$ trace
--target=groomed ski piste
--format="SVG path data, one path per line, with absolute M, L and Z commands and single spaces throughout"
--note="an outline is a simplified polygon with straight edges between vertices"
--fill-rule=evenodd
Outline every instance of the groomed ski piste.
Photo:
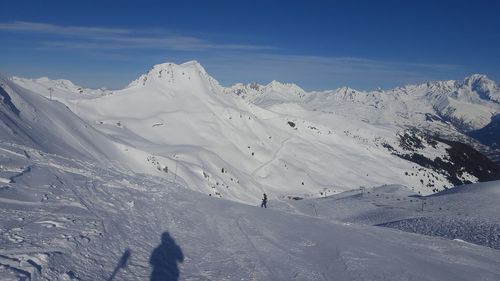
M 397 125 L 385 123 L 376 125 L 339 115 L 328 116 L 295 104 L 229 96 L 198 64 L 192 62 L 179 66 L 164 63 L 123 90 L 113 92 L 82 89 L 67 81 L 59 81 L 58 88 L 49 80 L 2 79 L 0 111 L 0 280 L 500 280 L 499 211 L 500 181 L 454 187 L 434 194 L 429 187 L 420 183 L 420 178 L 407 176 L 405 172 L 430 176 L 431 171 L 391 154 L 382 144 L 390 144 L 397 150 Z M 431 158 L 441 156 L 446 152 L 446 144 L 421 148 L 421 153 Z M 259 208 L 260 198 L 265 191 L 269 196 L 268 209 Z M 431 175 L 438 183 L 451 186 L 445 175 Z M 464 179 L 476 181 L 474 176 L 464 172 Z M 165 84 L 164 78 L 185 82 Z M 273 87 L 279 92 L 282 86 L 275 83 Z M 45 82 L 55 89 L 49 93 Z

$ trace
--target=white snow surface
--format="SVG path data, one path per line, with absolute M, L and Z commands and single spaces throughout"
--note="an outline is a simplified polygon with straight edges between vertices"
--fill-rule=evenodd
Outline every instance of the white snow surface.
M 463 81 L 435 82 L 392 90 L 366 93 L 347 88 L 343 88 L 330 92 L 307 92 L 294 84 L 284 84 L 274 81 L 265 86 L 254 84 L 238 84 L 225 89 L 194 60 L 180 65 L 165 63 L 157 65 L 122 90 L 110 91 L 85 89 L 65 80 L 11 78 L 4 82 L 13 89 L 13 100 L 17 94 L 20 99 L 34 98 L 36 106 L 41 106 L 37 94 L 49 98 L 51 89 L 53 102 L 43 102 L 49 106 L 58 101 L 69 107 L 77 124 L 66 124 L 72 129 L 84 126 L 93 136 L 86 135 L 94 148 L 86 151 L 98 150 L 117 166 L 137 172 L 183 180 L 188 188 L 215 196 L 248 203 L 257 201 L 264 191 L 272 197 L 291 195 L 305 197 L 318 196 L 325 191 L 340 192 L 364 186 L 368 187 L 396 183 L 411 187 L 423 194 L 430 194 L 434 188 L 420 181 L 418 166 L 392 154 L 383 145 L 398 146 L 398 133 L 406 126 L 417 127 L 451 135 L 462 135 L 453 124 L 443 119 L 448 118 L 466 126 L 479 127 L 487 123 L 491 116 L 499 112 L 498 86 L 485 76 L 475 75 Z M 438 175 L 435 186 L 440 190 L 452 184 L 444 177 Z M 423 154 L 441 158 L 446 152 L 443 145 L 440 150 L 431 149 Z M 67 120 L 65 115 L 46 118 L 47 126 L 52 126 L 52 119 Z M 428 122 L 429 115 L 442 121 Z M 81 146 L 80 140 L 74 140 L 74 146 Z M 26 113 L 21 109 L 21 118 Z
M 409 203 L 411 193 L 402 187 L 378 188 L 368 195 L 367 189 L 364 196 L 355 191 L 334 197 L 296 201 L 284 200 L 271 200 L 267 209 L 208 196 L 185 188 L 171 181 L 152 176 L 126 173 L 90 162 L 67 158 L 13 143 L 2 142 L 0 153 L 1 167 L 24 167 L 22 171 L 11 177 L 11 183 L 2 185 L 0 192 L 0 248 L 0 280 L 83 280 L 161 280 L 154 277 L 158 271 L 171 274 L 168 280 L 498 280 L 500 276 L 500 251 L 464 242 L 458 238 L 454 240 L 419 235 L 371 225 L 418 213 L 418 203 Z M 475 205 L 466 209 L 469 215 L 491 214 L 482 218 L 487 220 L 498 214 L 497 205 L 489 202 L 498 202 L 500 183 L 494 181 L 487 189 L 480 186 L 473 192 Z M 462 206 L 466 191 L 442 196 L 450 196 L 443 207 Z M 166 231 L 171 238 L 161 244 L 161 238 Z M 438 213 L 436 205 L 432 205 L 432 212 L 428 206 L 424 211 Z
M 418 194 L 431 194 L 431 188 L 421 183 L 419 175 L 430 171 L 393 155 L 384 145 L 398 146 L 398 134 L 406 125 L 461 134 L 459 126 L 470 129 L 484 124 L 490 114 L 498 113 L 498 86 L 486 77 L 475 75 L 461 81 L 437 82 L 385 91 L 366 93 L 347 88 L 329 92 L 306 92 L 296 85 L 273 82 L 265 86 L 254 84 L 224 88 L 195 61 L 179 65 L 168 63 L 155 66 L 124 89 L 115 91 L 85 89 L 66 80 L 1 78 L 0 120 L 0 280 L 154 280 L 155 273 L 170 274 L 170 280 L 187 280 L 500 280 L 497 206 L 499 182 L 462 187 L 427 198 L 422 211 Z M 442 157 L 446 152 L 446 144 L 421 150 L 427 158 Z M 264 191 L 270 196 L 269 210 L 256 207 Z M 442 175 L 435 175 L 439 187 L 451 185 Z

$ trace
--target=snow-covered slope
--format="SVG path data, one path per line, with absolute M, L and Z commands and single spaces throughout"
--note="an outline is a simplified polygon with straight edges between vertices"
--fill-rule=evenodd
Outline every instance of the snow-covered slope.
M 463 241 L 485 246 L 500 250 L 500 225 L 498 200 L 500 200 L 500 180 L 490 182 L 459 186 L 439 193 L 424 197 L 419 196 L 407 188 L 399 185 L 389 185 L 352 191 L 330 196 L 325 198 L 296 201 L 294 207 L 304 213 L 332 221 L 341 221 L 348 223 L 383 226 L 400 229 L 405 231 Z M 289 209 L 289 205 L 281 205 L 276 208 Z
M 497 250 L 472 244 L 403 232 L 388 228 L 334 221 L 323 213 L 327 206 L 337 207 L 339 202 L 325 201 L 318 210 L 322 216 L 310 215 L 311 204 L 296 205 L 308 200 L 295 202 L 271 200 L 269 210 L 206 196 L 160 178 L 143 175 L 123 173 L 107 167 L 46 153 L 26 146 L 0 143 L 0 165 L 5 182 L 0 185 L 0 280 L 149 280 L 287 280 L 498 280 L 500 276 L 500 254 Z M 379 190 L 377 193 L 390 197 L 390 193 Z M 353 216 L 361 209 L 350 208 Z M 478 193 L 478 199 L 488 199 Z M 282 211 L 284 205 L 290 212 Z
M 284 84 L 274 81 L 265 86 L 240 84 L 225 89 L 194 60 L 180 65 L 166 63 L 157 65 L 134 81 L 126 88 L 106 95 L 96 94 L 86 90 L 87 94 L 80 93 L 80 87 L 59 87 L 53 98 L 65 104 L 89 126 L 96 129 L 120 150 L 118 161 L 136 172 L 145 172 L 183 180 L 189 188 L 211 195 L 250 203 L 258 201 L 263 191 L 274 197 L 293 195 L 302 197 L 319 196 L 326 192 L 339 192 L 364 186 L 370 187 L 390 183 L 404 184 L 425 195 L 459 183 L 492 179 L 474 171 L 455 164 L 450 153 L 451 146 L 437 139 L 412 148 L 402 146 L 406 134 L 402 125 L 415 125 L 413 120 L 439 120 L 434 128 L 445 128 L 458 134 L 453 125 L 429 114 L 423 113 L 425 109 L 411 101 L 428 102 L 427 109 L 433 111 L 432 97 L 428 97 L 429 88 L 442 89 L 443 94 L 459 82 L 443 82 L 430 85 L 410 86 L 400 93 L 379 92 L 363 93 L 347 88 L 330 93 L 308 93 L 293 84 Z M 55 89 L 58 81 L 32 80 L 13 78 L 10 82 L 21 88 L 47 96 L 49 86 Z M 488 98 L 495 97 L 496 85 L 469 82 L 462 82 L 463 87 L 484 88 L 491 89 Z M 496 172 L 488 163 L 473 161 L 470 166 L 477 165 L 482 170 Z M 441 165 L 440 158 L 453 164 L 451 170 Z M 429 159 L 424 163 L 415 160 L 417 156 Z M 479 95 L 474 101 L 483 100 Z
M 72 155 L 79 158 L 98 160 L 106 160 L 102 158 L 109 152 L 112 153 L 112 148 L 104 141 L 105 137 L 74 114 L 63 104 L 59 102 L 52 102 L 36 93 L 21 89 L 15 84 L 6 80 L 0 80 L 2 87 L 0 90 L 1 96 L 0 113 L 2 117 L 0 125 L 3 129 L 1 133 L 2 140 L 26 144 L 50 152 L 59 154 Z
M 43 152 L 56 154 L 78 160 L 94 161 L 121 170 L 126 170 L 131 172 L 157 174 L 164 173 L 149 165 L 144 165 L 142 159 L 149 157 L 145 152 L 136 150 L 132 147 L 127 146 L 109 136 L 99 131 L 75 114 L 65 105 L 58 101 L 51 100 L 36 93 L 21 87 L 11 81 L 2 79 L 0 83 L 0 134 L 1 142 L 21 144 L 38 149 Z M 59 92 L 66 96 L 69 92 Z M 124 149 L 131 153 L 123 153 Z

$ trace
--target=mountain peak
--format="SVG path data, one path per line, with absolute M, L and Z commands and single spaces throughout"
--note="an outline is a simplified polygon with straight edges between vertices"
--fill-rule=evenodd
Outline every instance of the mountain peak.
M 486 75 L 482 74 L 472 74 L 464 79 L 464 81 L 482 81 L 480 80 L 487 81 L 491 81 Z
M 272 80 L 272 81 L 264 87 L 268 90 L 272 90 L 282 92 L 287 92 L 291 91 L 295 93 L 305 93 L 305 92 L 302 88 L 297 85 L 293 83 L 284 83 L 274 80 Z
M 363 93 L 363 91 L 360 91 L 347 86 L 343 86 L 343 87 L 337 89 L 333 91 L 334 93 L 344 95 L 353 95 Z
M 341 92 L 356 91 L 356 90 L 352 88 L 347 86 L 342 86 L 344 87 L 341 87 L 337 89 L 336 90 L 336 91 Z
M 462 85 L 471 86 L 469 87 L 478 88 L 483 88 L 483 89 L 487 88 L 491 88 L 497 85 L 496 84 L 496 83 L 485 75 L 481 74 L 474 74 L 472 75 L 467 77 L 462 81 Z
M 198 70 L 204 72 L 206 72 L 202 65 L 197 61 L 195 60 L 190 60 L 192 61 L 188 61 L 181 64 L 176 64 L 171 62 L 167 62 L 154 65 L 148 72 L 149 73 L 155 71 L 161 70 L 180 69 L 193 69 Z
M 167 62 L 155 65 L 146 73 L 142 75 L 137 79 L 131 82 L 128 86 L 128 88 L 138 86 L 144 86 L 152 83 L 156 83 L 173 86 L 179 84 L 193 83 L 195 81 L 207 81 L 213 87 L 220 87 L 217 81 L 209 75 L 200 63 L 194 60 L 193 60 L 180 64 L 176 64 L 171 62 Z
M 493 101 L 499 103 L 500 101 L 500 90 L 496 82 L 490 79 L 486 75 L 478 74 L 474 74 L 468 77 L 467 77 L 461 82 L 459 82 L 459 86 L 462 91 L 469 91 L 478 95 L 481 99 Z

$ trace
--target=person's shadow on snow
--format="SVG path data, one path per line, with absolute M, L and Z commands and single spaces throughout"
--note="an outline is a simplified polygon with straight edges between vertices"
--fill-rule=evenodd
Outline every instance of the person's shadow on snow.
M 119 271 L 121 269 L 126 268 L 129 260 L 131 256 L 131 250 L 129 249 L 127 249 L 123 254 L 114 270 L 112 274 L 107 280 L 108 281 L 112 281 L 115 277 Z
M 177 281 L 179 277 L 179 269 L 177 263 L 179 262 L 183 263 L 184 257 L 181 248 L 178 246 L 168 232 L 164 232 L 161 237 L 161 244 L 157 247 L 156 247 L 152 253 L 149 261 L 153 268 L 150 280 L 153 281 Z

